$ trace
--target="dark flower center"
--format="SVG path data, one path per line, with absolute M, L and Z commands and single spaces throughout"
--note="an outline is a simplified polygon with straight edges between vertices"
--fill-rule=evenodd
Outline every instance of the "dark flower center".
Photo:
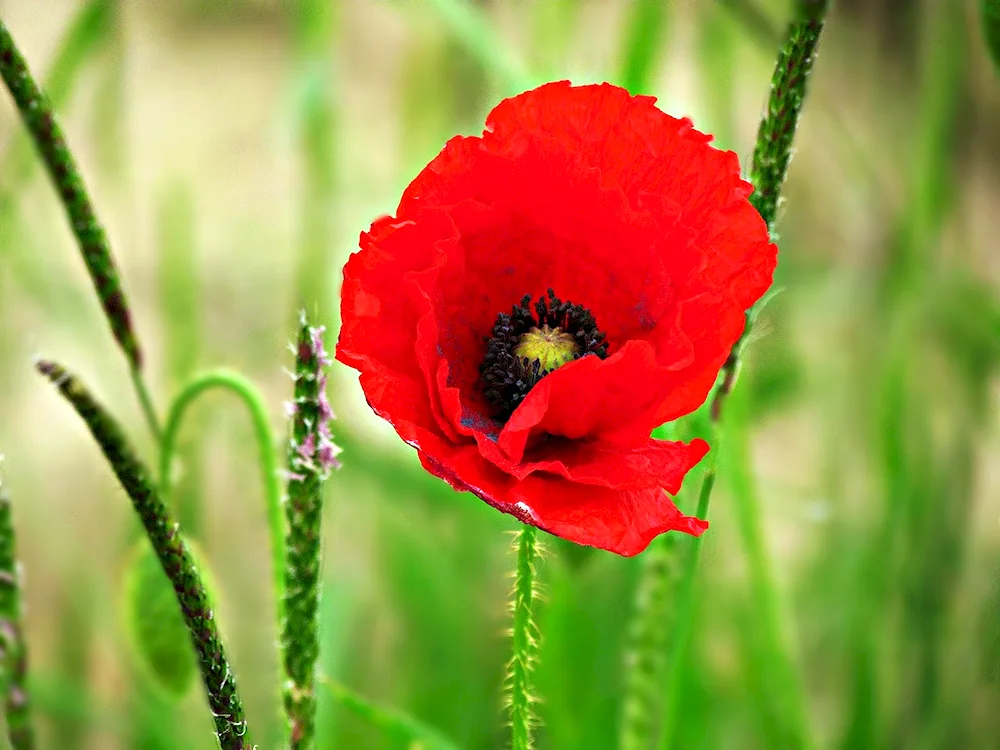
M 497 408 L 496 418 L 506 420 L 529 392 L 543 377 L 564 364 L 592 353 L 604 360 L 607 355 L 606 335 L 600 331 L 590 310 L 580 305 L 561 301 L 550 288 L 546 297 L 541 295 L 532 307 L 530 295 L 526 295 L 510 314 L 499 313 L 490 336 L 486 338 L 487 350 L 480 371 L 487 400 Z

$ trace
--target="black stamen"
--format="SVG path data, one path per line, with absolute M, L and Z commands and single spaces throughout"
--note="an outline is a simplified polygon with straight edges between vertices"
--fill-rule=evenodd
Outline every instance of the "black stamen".
M 518 356 L 514 353 L 521 342 L 521 337 L 533 328 L 550 327 L 573 337 L 578 351 L 574 359 L 592 354 L 602 359 L 607 357 L 606 335 L 600 331 L 592 312 L 581 305 L 558 299 L 552 289 L 548 289 L 547 296 L 540 296 L 531 309 L 531 295 L 525 295 L 509 314 L 499 313 L 490 336 L 486 338 L 487 350 L 480 371 L 486 399 L 497 408 L 496 418 L 506 421 L 530 390 L 549 372 L 542 369 L 540 361 Z

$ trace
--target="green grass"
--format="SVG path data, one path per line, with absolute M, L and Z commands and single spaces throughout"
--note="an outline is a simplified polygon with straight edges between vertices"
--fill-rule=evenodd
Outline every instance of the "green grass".
M 1000 299 L 992 272 L 998 166 L 995 134 L 981 125 L 997 80 L 991 60 L 972 47 L 961 3 L 923 3 L 910 63 L 885 57 L 864 35 L 871 22 L 837 6 L 832 14 L 780 212 L 781 294 L 760 316 L 719 446 L 719 476 L 691 590 L 666 588 L 664 632 L 653 633 L 668 671 L 647 688 L 659 706 L 675 691 L 665 747 L 701 750 L 795 747 L 838 750 L 992 748 L 1000 724 L 1000 545 L 996 501 L 996 386 L 1000 357 Z M 372 218 L 393 208 L 400 188 L 455 133 L 475 132 L 497 98 L 539 80 L 587 75 L 617 80 L 659 97 L 748 160 L 787 3 L 634 3 L 485 3 L 451 0 L 339 4 L 335 16 L 304 0 L 280 16 L 269 3 L 231 4 L 225 25 L 191 3 L 182 13 L 135 8 L 112 24 L 108 3 L 81 4 L 77 20 L 44 20 L 29 34 L 30 3 L 13 0 L 9 22 L 49 91 L 116 243 L 159 405 L 202 367 L 238 369 L 259 386 L 272 429 L 280 429 L 287 344 L 298 307 L 316 308 L 335 336 L 340 266 Z M 123 370 L 102 363 L 113 355 L 61 216 L 8 106 L 0 135 L 0 377 L 0 446 L 24 571 L 33 712 L 41 747 L 212 747 L 211 723 L 198 690 L 177 701 L 152 688 L 133 664 L 115 616 L 122 561 L 135 538 L 127 503 L 68 412 L 30 376 L 31 354 L 69 349 L 88 380 L 136 435 L 143 429 Z M 367 409 L 350 372 L 335 364 L 331 388 L 344 464 L 324 505 L 320 670 L 337 688 L 318 690 L 317 748 L 325 748 L 494 750 L 509 743 L 503 700 L 512 520 L 431 478 Z M 237 405 L 211 404 L 185 424 L 173 505 L 213 566 L 224 633 L 258 743 L 281 737 L 269 533 L 261 507 L 258 446 Z M 538 750 L 607 750 L 620 747 L 636 591 L 649 562 L 574 548 L 544 537 L 537 621 L 542 637 L 532 685 L 539 696 Z M 695 545 L 681 537 L 659 559 L 678 567 Z M 688 511 L 697 504 L 700 473 L 693 474 L 678 501 Z M 149 116 L 148 87 L 165 103 Z M 253 118 L 260 100 L 272 114 L 265 122 Z

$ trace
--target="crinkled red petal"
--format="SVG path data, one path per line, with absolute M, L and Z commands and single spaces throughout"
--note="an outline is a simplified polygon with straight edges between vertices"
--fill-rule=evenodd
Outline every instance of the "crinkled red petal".
M 704 443 L 666 444 L 648 440 L 652 427 L 692 411 L 702 403 L 744 325 L 744 312 L 769 286 L 777 256 L 762 220 L 746 199 L 751 187 L 740 178 L 736 156 L 708 146 L 709 137 L 656 109 L 654 101 L 608 85 L 574 87 L 560 81 L 502 102 L 490 115 L 483 136 L 452 139 L 405 191 L 395 216 L 376 221 L 345 268 L 338 359 L 360 370 L 368 403 L 416 447 L 431 470 L 507 512 L 530 512 L 530 522 L 572 540 L 619 551 L 643 548 L 654 529 L 675 528 L 693 533 L 704 527 L 678 513 L 660 488 L 675 491 L 686 470 L 704 454 Z M 609 341 L 609 358 L 586 357 L 547 375 L 503 425 L 497 423 L 484 399 L 478 371 L 493 321 L 527 294 L 538 297 L 551 287 L 561 297 L 591 308 Z
M 582 545 L 592 546 L 626 556 L 632 556 L 644 550 L 653 538 L 667 531 L 679 531 L 698 536 L 709 526 L 706 521 L 682 514 L 660 486 L 643 486 L 608 487 L 567 481 L 562 476 L 539 472 L 519 480 L 486 463 L 472 446 L 453 447 L 445 456 L 420 451 L 420 459 L 425 468 L 457 489 L 471 492 L 492 506 L 555 535 Z M 674 481 L 679 486 L 682 476 L 704 455 L 704 448 L 696 446 L 688 453 L 688 463 L 679 463 Z

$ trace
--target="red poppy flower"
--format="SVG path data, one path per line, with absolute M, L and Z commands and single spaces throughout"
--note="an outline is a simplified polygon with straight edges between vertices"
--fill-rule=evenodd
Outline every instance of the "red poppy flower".
M 741 179 L 736 155 L 709 146 L 710 137 L 655 108 L 653 100 L 607 84 L 576 87 L 559 81 L 505 100 L 490 113 L 481 137 L 454 137 L 405 190 L 395 216 L 377 219 L 345 266 L 338 360 L 359 370 L 367 403 L 415 448 L 425 469 L 507 513 L 565 539 L 631 556 L 643 550 L 656 535 L 672 529 L 699 536 L 708 523 L 682 514 L 665 493 L 677 494 L 684 476 L 709 450 L 704 440 L 687 444 L 650 439 L 652 428 L 699 408 L 744 326 L 744 313 L 769 287 L 777 256 L 764 223 L 747 199 L 752 187 Z

